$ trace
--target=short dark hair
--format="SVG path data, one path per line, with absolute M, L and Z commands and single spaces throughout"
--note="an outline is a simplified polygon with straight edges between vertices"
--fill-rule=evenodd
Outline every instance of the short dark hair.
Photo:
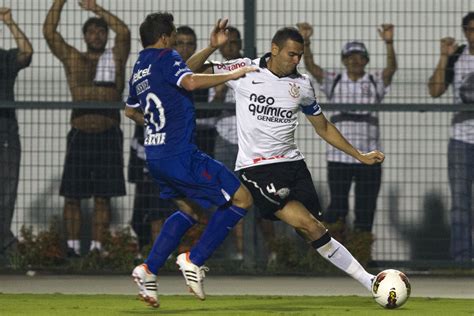
M 462 22 L 462 26 L 464 30 L 466 30 L 468 26 L 470 21 L 473 20 L 474 20 L 474 12 L 470 11 L 472 12 L 469 12 L 463 17 Z
M 182 26 L 181 26 L 176 29 L 177 33 L 177 35 L 185 35 L 192 36 L 194 39 L 194 41 L 197 41 L 197 37 L 195 31 L 190 27 L 186 25 Z
M 286 41 L 290 39 L 291 40 L 299 43 L 304 44 L 304 40 L 302 36 L 298 30 L 296 28 L 292 27 L 286 27 L 279 29 L 275 34 L 272 39 L 272 43 L 276 44 L 281 49 L 286 42 Z
M 170 36 L 175 29 L 174 23 L 174 18 L 172 14 L 167 12 L 158 12 L 147 15 L 147 16 L 140 26 L 139 30 L 142 46 L 145 47 L 155 44 L 159 40 L 161 36 L 165 35 Z
M 241 39 L 241 35 L 240 31 L 235 27 L 233 26 L 229 26 L 225 29 L 227 29 L 229 33 L 232 33 L 237 35 L 238 39 Z
M 83 34 L 85 34 L 90 26 L 93 25 L 98 26 L 96 27 L 104 28 L 107 33 L 108 33 L 108 25 L 106 21 L 102 18 L 94 17 L 90 17 L 83 25 L 82 30 Z

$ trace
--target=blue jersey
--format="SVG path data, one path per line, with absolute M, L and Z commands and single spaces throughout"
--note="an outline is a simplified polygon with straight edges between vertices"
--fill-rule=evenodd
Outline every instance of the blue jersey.
M 147 159 L 156 159 L 179 154 L 183 152 L 196 149 L 194 142 L 195 126 L 195 111 L 191 93 L 180 87 L 181 80 L 192 72 L 176 51 L 169 49 L 162 49 L 148 48 L 141 51 L 133 69 L 133 73 L 129 82 L 129 96 L 127 100 L 127 107 L 140 107 L 144 113 L 145 125 L 145 131 L 144 142 Z

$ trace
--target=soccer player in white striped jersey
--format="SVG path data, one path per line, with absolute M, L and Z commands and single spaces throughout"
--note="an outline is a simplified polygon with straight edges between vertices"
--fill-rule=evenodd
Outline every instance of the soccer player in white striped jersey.
M 296 145 L 294 133 L 297 127 L 297 116 L 300 111 L 304 113 L 318 135 L 330 144 L 361 162 L 369 165 L 383 162 L 384 154 L 377 150 L 367 153 L 360 152 L 349 143 L 335 127 L 324 116 L 316 99 L 314 90 L 308 77 L 298 73 L 296 68 L 303 56 L 303 38 L 296 28 L 286 27 L 276 32 L 271 42 L 271 52 L 258 59 L 253 60 L 244 58 L 221 63 L 203 63 L 216 49 L 210 46 L 200 51 L 188 60 L 188 64 L 191 69 L 219 73 L 250 65 L 257 66 L 260 71 L 246 74 L 247 76 L 225 83 L 235 91 L 239 150 L 236 167 L 240 172 L 240 178 L 252 194 L 254 202 L 265 218 L 272 220 L 280 220 L 292 226 L 301 237 L 326 259 L 361 283 L 366 289 L 370 291 L 373 275 L 367 272 L 345 247 L 330 236 L 327 230 L 320 221 L 321 210 L 316 192 L 308 169 L 304 161 L 304 157 Z

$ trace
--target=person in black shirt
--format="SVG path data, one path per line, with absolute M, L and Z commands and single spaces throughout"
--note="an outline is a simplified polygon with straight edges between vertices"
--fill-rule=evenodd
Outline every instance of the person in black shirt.
M 21 153 L 21 147 L 15 110 L 12 108 L 2 108 L 0 110 L 0 220 L 0 257 L 3 256 L 8 249 L 15 244 L 16 240 L 10 229 L 16 201 L 18 184 Z M 32 46 L 28 39 L 15 22 L 12 17 L 10 8 L 4 7 L 0 9 L 0 20 L 8 27 L 16 42 L 17 48 L 7 50 L 0 47 L 0 101 L 14 101 L 14 86 L 17 75 L 20 70 L 30 65 L 33 52 Z

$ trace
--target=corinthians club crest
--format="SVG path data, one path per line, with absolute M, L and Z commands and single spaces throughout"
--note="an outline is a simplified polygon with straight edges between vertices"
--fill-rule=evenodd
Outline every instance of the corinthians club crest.
M 294 98 L 299 98 L 300 96 L 300 86 L 296 85 L 298 84 L 292 83 L 290 81 L 289 86 L 290 86 L 289 91 L 290 96 L 292 96 Z

